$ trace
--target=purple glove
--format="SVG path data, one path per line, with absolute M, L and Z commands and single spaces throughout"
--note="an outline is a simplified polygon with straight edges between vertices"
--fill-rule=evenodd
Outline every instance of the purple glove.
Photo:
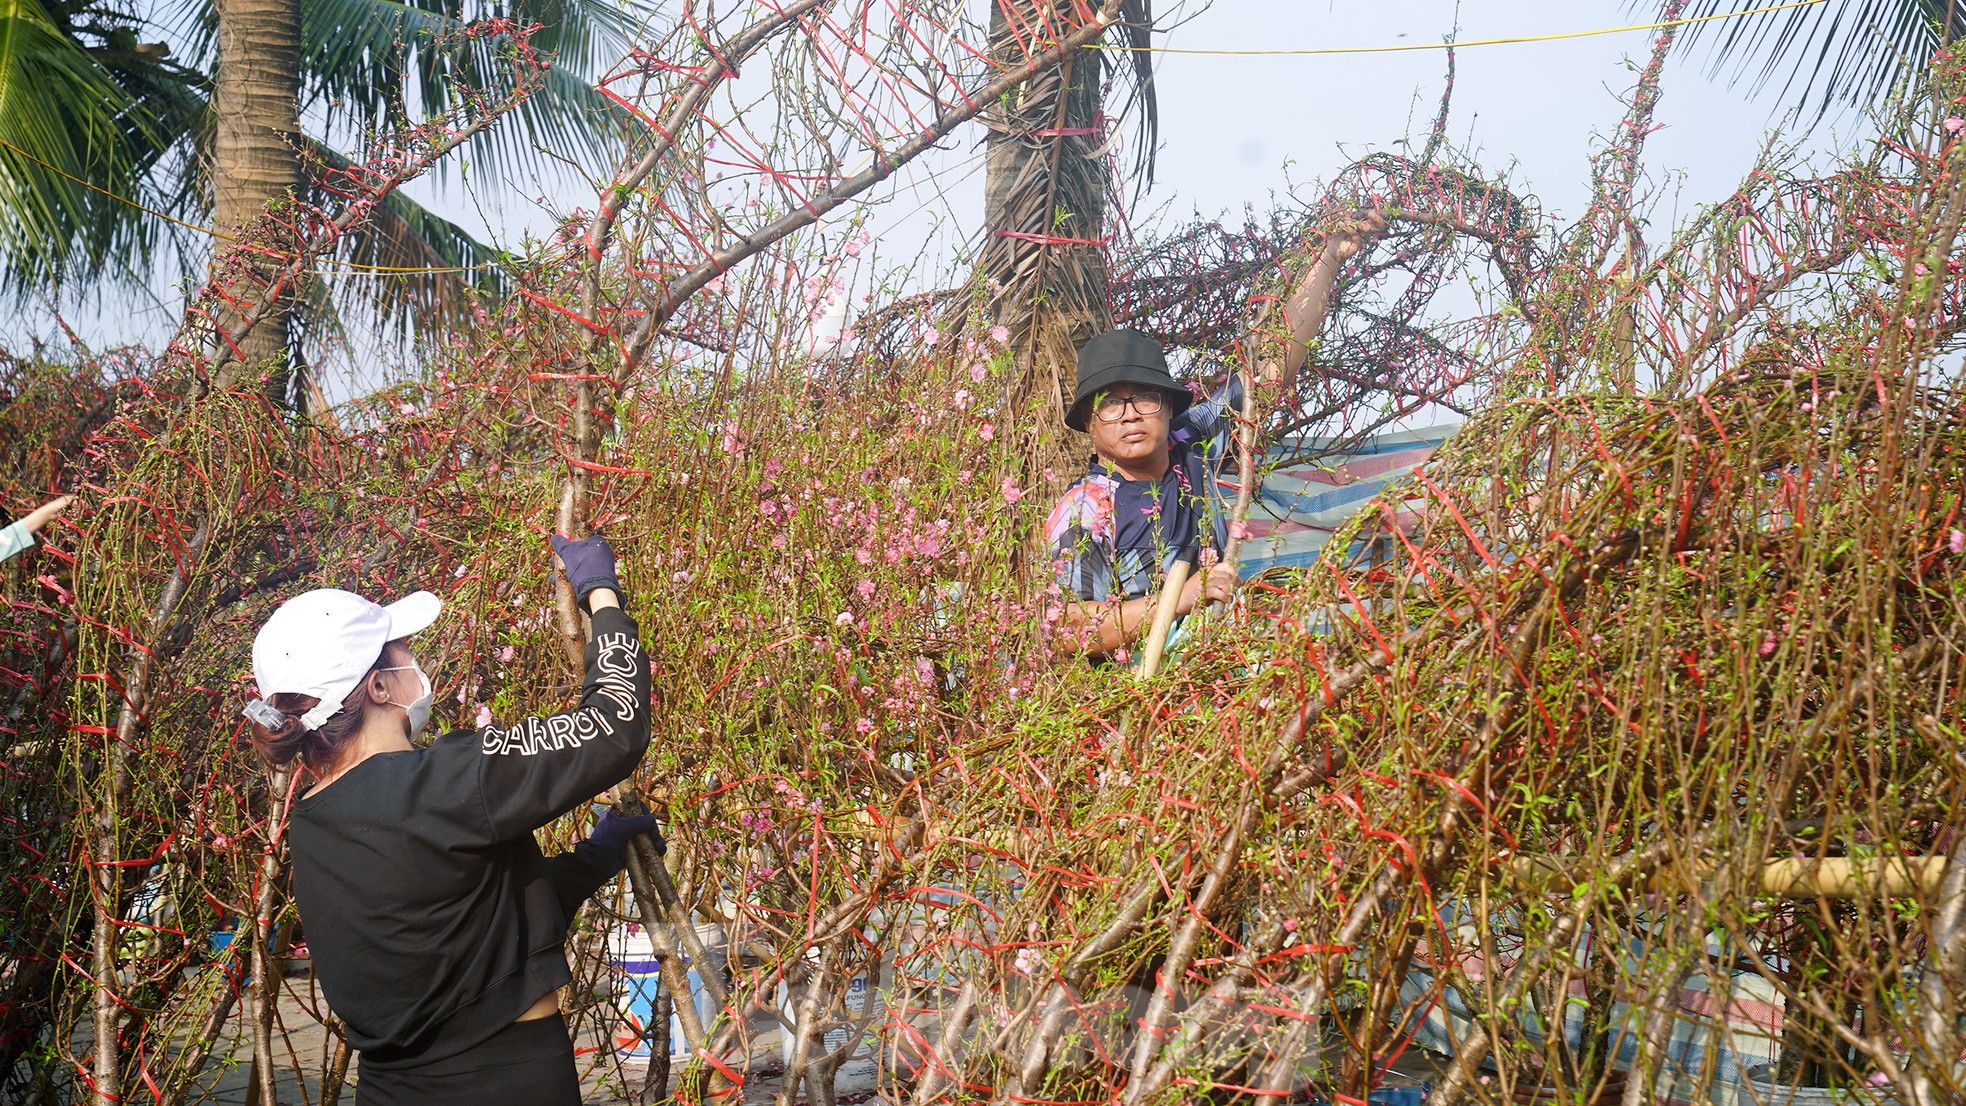
M 583 610 L 587 609 L 587 599 L 593 591 L 603 588 L 612 589 L 625 605 L 626 599 L 617 575 L 615 554 L 603 536 L 597 533 L 577 541 L 556 534 L 549 535 L 550 544 L 564 566 L 566 575 Z
M 618 815 L 610 811 L 603 814 L 597 821 L 587 840 L 591 844 L 615 850 L 624 850 L 629 841 L 637 835 L 645 834 L 649 837 L 657 855 L 666 855 L 666 843 L 656 827 L 656 820 L 653 815 Z

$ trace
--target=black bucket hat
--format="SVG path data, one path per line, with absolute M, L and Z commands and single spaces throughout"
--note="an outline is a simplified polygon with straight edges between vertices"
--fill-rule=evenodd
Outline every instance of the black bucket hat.
M 1077 361 L 1077 386 L 1072 399 L 1065 411 L 1065 422 L 1072 430 L 1087 431 L 1086 400 L 1118 383 L 1137 383 L 1156 387 L 1168 393 L 1172 416 L 1189 408 L 1193 398 L 1188 389 L 1175 381 L 1170 373 L 1162 346 L 1146 334 L 1130 329 L 1115 329 L 1092 338 L 1079 351 Z

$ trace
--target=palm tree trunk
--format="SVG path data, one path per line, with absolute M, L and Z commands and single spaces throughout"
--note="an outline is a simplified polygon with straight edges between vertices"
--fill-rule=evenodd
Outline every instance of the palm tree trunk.
M 1037 73 L 994 106 L 987 118 L 985 204 L 987 236 L 980 258 L 981 275 L 989 282 L 988 309 L 994 320 L 1010 329 L 1021 372 L 1009 399 L 1020 417 L 1035 400 L 1040 427 L 1054 431 L 1063 425 L 1059 407 L 1075 385 L 1075 352 L 1084 341 L 1111 326 L 1108 262 L 1104 243 L 1111 175 L 1105 154 L 1101 107 L 1102 60 L 1097 52 L 1083 47 Z M 1005 66 L 1016 64 L 1052 40 L 1074 10 L 1066 0 L 995 0 L 991 26 L 991 55 Z
M 218 62 L 213 94 L 214 135 L 211 174 L 216 223 L 222 230 L 235 234 L 296 191 L 301 183 L 298 152 L 299 16 L 295 0 L 217 0 Z M 243 312 L 270 298 L 278 304 L 238 342 L 237 356 L 249 372 L 272 367 L 268 390 L 277 403 L 293 407 L 286 357 L 290 289 L 271 286 L 283 259 L 245 250 L 220 250 L 211 277 L 221 294 L 219 326 L 229 332 L 236 328 Z M 278 252 L 285 248 L 283 235 L 263 244 Z

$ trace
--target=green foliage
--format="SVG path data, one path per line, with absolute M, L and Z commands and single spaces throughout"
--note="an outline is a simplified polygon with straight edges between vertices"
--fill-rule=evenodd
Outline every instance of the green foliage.
M 160 246 L 190 275 L 202 272 L 214 239 L 195 228 L 211 223 L 208 133 L 216 15 L 207 4 L 183 9 L 174 28 L 184 40 L 183 57 L 172 61 L 164 43 L 135 43 L 151 27 L 112 2 L 46 9 L 39 0 L 15 0 L 0 12 L 0 135 L 16 149 L 0 148 L 0 256 L 18 296 L 38 289 L 149 285 Z M 611 157 L 622 114 L 597 91 L 591 79 L 626 51 L 629 37 L 651 14 L 637 5 L 551 2 L 470 12 L 380 0 L 302 0 L 302 108 L 326 127 L 300 154 L 310 180 L 351 160 L 338 149 L 449 110 L 463 93 L 497 94 L 504 72 L 497 38 L 470 38 L 458 49 L 454 35 L 470 19 L 491 15 L 546 24 L 536 41 L 557 54 L 544 88 L 519 107 L 520 126 L 494 129 L 473 151 L 490 172 L 538 172 L 556 158 Z M 468 317 L 472 294 L 498 296 L 507 289 L 502 256 L 398 191 L 338 244 L 333 257 L 357 270 L 303 312 L 303 326 L 322 336 L 338 331 L 350 305 L 386 330 L 432 339 L 438 326 Z
M 1780 80 L 1778 95 L 1804 107 L 1813 106 L 1819 117 L 1838 105 L 1876 106 L 1920 77 L 1938 49 L 1966 31 L 1966 12 L 1946 0 L 1865 0 L 1859 3 L 1826 3 L 1688 27 L 1687 38 L 1712 41 L 1713 72 L 1732 67 L 1734 80 L 1744 79 L 1758 91 Z M 1684 5 L 1683 18 L 1696 18 L 1767 6 L 1696 0 Z M 1664 9 L 1671 5 L 1634 1 L 1627 10 Z
M 57 283 L 74 274 L 121 264 L 126 254 L 144 254 L 159 232 L 109 205 L 90 185 L 130 197 L 146 196 L 145 179 L 158 167 L 173 127 L 183 122 L 181 105 L 170 97 L 145 97 L 140 83 L 104 66 L 82 45 L 73 21 L 78 14 L 64 5 L 52 12 L 38 0 L 7 0 L 0 12 L 0 149 L 0 260 L 10 284 Z

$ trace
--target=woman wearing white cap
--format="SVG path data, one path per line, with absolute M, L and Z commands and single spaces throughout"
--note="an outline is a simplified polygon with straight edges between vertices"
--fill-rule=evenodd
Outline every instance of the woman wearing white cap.
M 629 775 L 647 748 L 650 676 L 633 621 L 622 608 L 613 552 L 599 535 L 578 542 L 552 539 L 580 602 L 592 615 L 581 704 L 565 713 L 449 733 L 422 747 L 412 743 L 430 715 L 433 691 L 404 639 L 433 623 L 442 604 L 421 591 L 385 607 L 349 592 L 324 588 L 298 596 L 278 609 L 255 637 L 252 662 L 261 697 L 247 707 L 256 748 L 275 767 L 299 761 L 308 778 L 289 825 L 295 897 L 322 990 L 361 1056 L 356 1106 L 459 1103 L 570 1106 L 581 1100 L 570 1041 L 556 995 L 572 979 L 562 945 L 578 905 L 622 867 L 628 837 L 654 829 L 652 818 L 603 818 L 587 841 L 551 859 L 541 854 L 533 832 Z

